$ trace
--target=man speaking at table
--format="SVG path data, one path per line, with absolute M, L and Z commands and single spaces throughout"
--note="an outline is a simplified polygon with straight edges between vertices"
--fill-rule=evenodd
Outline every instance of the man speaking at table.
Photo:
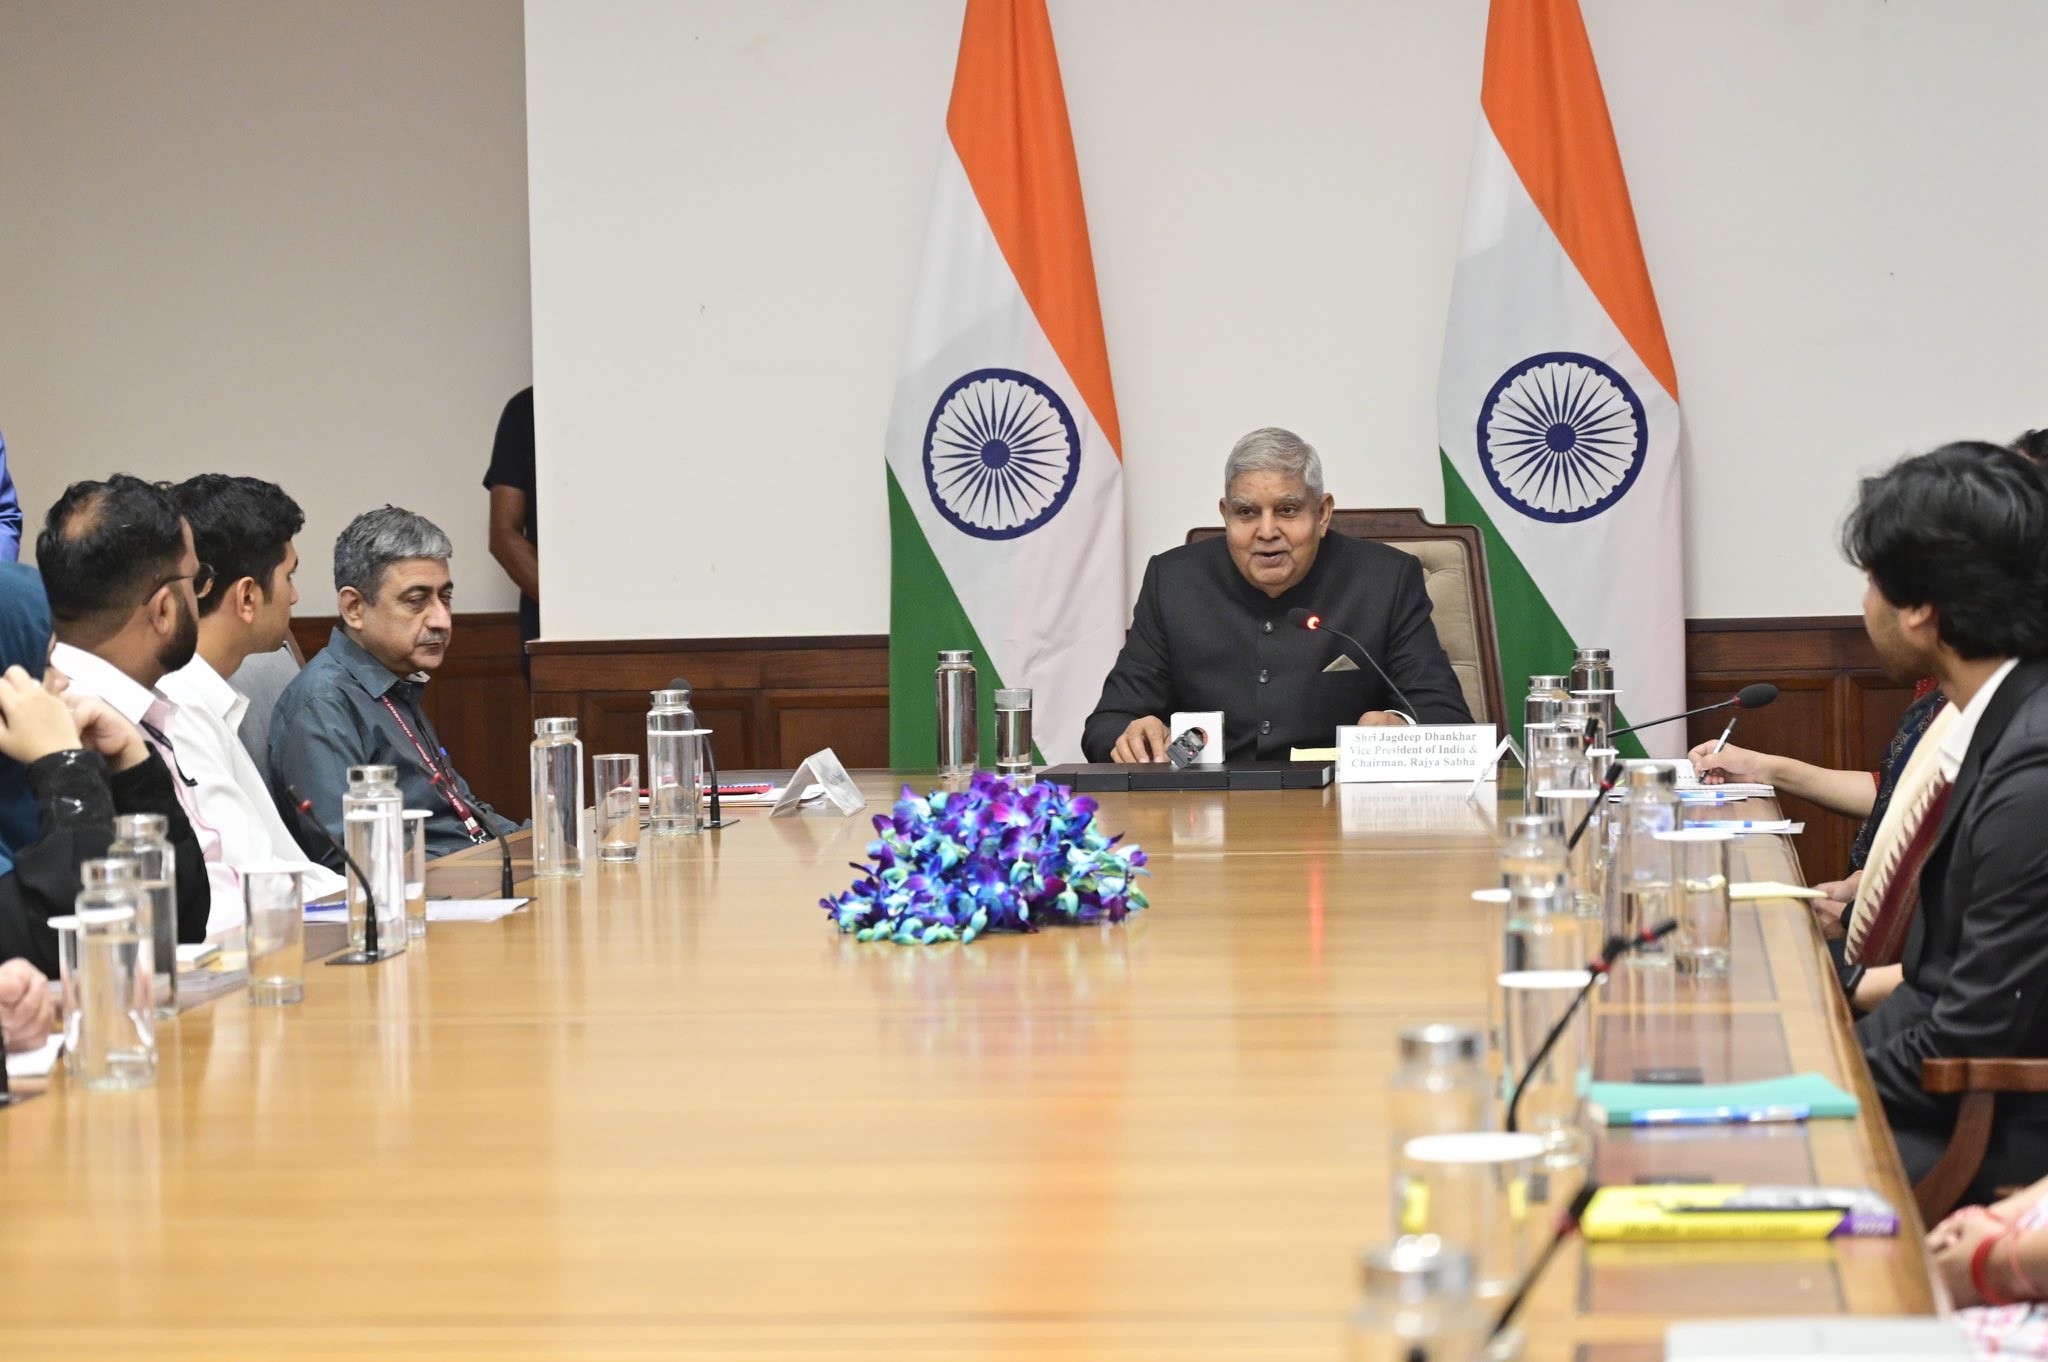
M 1166 718 L 1175 711 L 1222 711 L 1227 760 L 1284 759 L 1293 747 L 1329 747 L 1340 724 L 1470 723 L 1464 696 L 1435 632 L 1419 559 L 1395 548 L 1330 532 L 1335 499 L 1324 491 L 1322 467 L 1315 448 L 1284 428 L 1262 428 L 1240 439 L 1227 458 L 1221 508 L 1226 534 L 1156 555 L 1148 564 L 1125 645 L 1084 728 L 1083 749 L 1089 761 L 1162 762 L 1171 739 Z M 1310 610 L 1362 644 L 1372 659 L 1362 659 L 1330 633 L 1307 631 L 1288 619 L 1295 608 Z

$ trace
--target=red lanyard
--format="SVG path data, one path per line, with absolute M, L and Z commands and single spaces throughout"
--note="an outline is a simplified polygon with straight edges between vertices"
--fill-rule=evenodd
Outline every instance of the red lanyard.
M 489 837 L 466 801 L 461 798 L 451 773 L 444 771 L 391 700 L 386 695 L 379 697 L 380 703 L 389 711 L 416 752 L 427 772 L 431 784 L 440 792 L 463 823 L 466 832 L 473 842 L 481 843 Z

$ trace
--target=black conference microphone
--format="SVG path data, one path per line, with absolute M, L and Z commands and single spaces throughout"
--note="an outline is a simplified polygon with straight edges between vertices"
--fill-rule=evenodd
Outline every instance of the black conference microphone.
M 314 830 L 343 860 L 348 869 L 354 872 L 357 882 L 361 886 L 366 904 L 366 916 L 363 960 L 346 960 L 337 956 L 337 963 L 366 963 L 381 957 L 378 930 L 378 911 L 370 879 L 340 841 L 333 836 L 318 819 L 312 816 L 313 802 L 301 795 L 294 786 L 287 785 L 286 790 L 303 822 Z
M 1565 1212 L 1560 1217 L 1549 1241 L 1525 1274 L 1493 1325 L 1488 1339 L 1497 1337 L 1508 1327 L 1565 1239 L 1577 1230 L 1591 1202 L 1600 1189 L 1598 1183 L 1588 1179 Z
M 1755 683 L 1745 687 L 1730 699 L 1672 715 L 1617 729 L 1608 735 L 1610 739 L 1628 733 L 1731 707 L 1746 710 L 1760 709 L 1772 703 L 1779 695 L 1779 688 L 1771 683 Z
M 1621 956 L 1668 936 L 1677 929 L 1677 921 L 1668 919 L 1657 925 L 1644 930 L 1632 937 L 1619 934 L 1607 938 L 1598 957 L 1586 964 L 1589 979 L 1562 1013 L 1528 1063 L 1517 1081 L 1505 1118 L 1506 1131 L 1516 1133 L 1518 1107 L 1527 1084 L 1546 1059 L 1567 1026 L 1589 995 L 1592 989 Z
M 514 897 L 514 877 L 512 856 L 505 836 L 486 818 L 483 822 L 486 831 L 490 832 L 496 842 L 501 854 L 501 898 L 509 900 Z
M 1171 742 L 1166 751 L 1167 760 L 1174 769 L 1179 770 L 1184 768 L 1198 756 L 1207 743 L 1207 734 L 1203 728 L 1197 726 L 1188 728 Z
M 1405 712 L 1419 724 L 1421 720 L 1416 708 L 1371 654 L 1355 638 L 1326 624 L 1321 615 L 1308 609 L 1297 607 L 1288 612 L 1287 619 L 1293 625 L 1312 632 L 1327 632 L 1349 644 L 1372 668 L 1393 694 Z
M 1568 838 L 1566 848 L 1568 853 L 1576 847 L 1608 794 L 1618 784 L 1625 769 L 1625 764 L 1618 760 L 1611 763 L 1597 786 L 1595 798 Z

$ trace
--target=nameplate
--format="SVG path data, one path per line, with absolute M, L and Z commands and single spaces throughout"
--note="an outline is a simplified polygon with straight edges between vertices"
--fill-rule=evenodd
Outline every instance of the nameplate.
M 1342 726 L 1336 729 L 1338 757 L 1336 775 L 1337 783 L 1469 781 L 1482 766 L 1491 774 L 1497 737 L 1493 724 L 1466 725 Z

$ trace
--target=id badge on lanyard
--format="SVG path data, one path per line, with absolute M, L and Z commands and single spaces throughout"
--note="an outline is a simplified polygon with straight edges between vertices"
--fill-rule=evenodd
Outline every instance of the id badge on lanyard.
M 467 802 L 459 794 L 451 774 L 444 770 L 387 695 L 378 698 L 392 716 L 419 757 L 432 785 L 439 791 L 462 823 L 466 834 L 475 844 L 487 841 L 490 837 Z

